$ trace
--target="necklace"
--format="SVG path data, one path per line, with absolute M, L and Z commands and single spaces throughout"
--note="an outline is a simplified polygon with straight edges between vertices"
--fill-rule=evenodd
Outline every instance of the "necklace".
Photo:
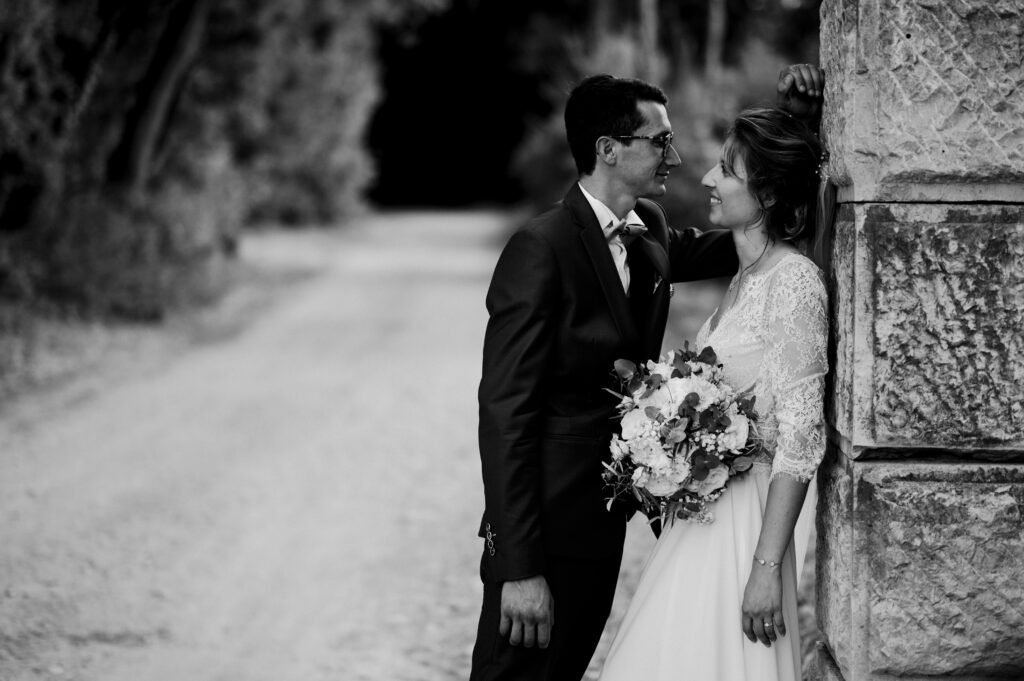
M 745 274 L 754 274 L 758 265 L 775 245 L 775 240 L 768 238 L 760 255 L 749 265 L 742 269 L 730 285 L 727 292 L 735 292 L 730 303 L 730 307 L 735 304 L 742 286 L 743 279 Z

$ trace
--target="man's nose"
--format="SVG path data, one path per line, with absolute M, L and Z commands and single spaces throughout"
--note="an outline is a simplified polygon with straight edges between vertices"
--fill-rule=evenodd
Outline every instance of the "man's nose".
M 667 153 L 664 159 L 665 164 L 671 167 L 673 167 L 681 165 L 681 157 L 680 155 L 673 145 L 669 144 Z

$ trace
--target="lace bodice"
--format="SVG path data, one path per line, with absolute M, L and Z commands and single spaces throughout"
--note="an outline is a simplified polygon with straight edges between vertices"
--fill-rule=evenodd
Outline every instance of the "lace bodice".
M 709 328 L 718 311 L 704 323 L 697 336 L 696 347 L 712 346 L 724 368 L 725 379 L 737 392 L 754 393 L 759 417 L 757 431 L 765 446 L 758 459 L 772 464 L 772 477 L 785 473 L 805 482 L 812 478 L 824 454 L 823 406 L 824 378 L 827 371 L 827 297 L 820 270 L 807 258 L 796 253 L 785 256 L 768 270 L 746 275 L 734 305 L 723 313 L 714 329 Z M 738 274 L 730 286 L 729 296 L 735 290 Z

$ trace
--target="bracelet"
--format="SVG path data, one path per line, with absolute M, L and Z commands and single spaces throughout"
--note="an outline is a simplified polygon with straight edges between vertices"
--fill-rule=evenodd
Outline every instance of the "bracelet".
M 781 560 L 778 562 L 759 558 L 754 555 L 753 560 L 760 565 L 770 568 L 774 568 L 781 567 Z

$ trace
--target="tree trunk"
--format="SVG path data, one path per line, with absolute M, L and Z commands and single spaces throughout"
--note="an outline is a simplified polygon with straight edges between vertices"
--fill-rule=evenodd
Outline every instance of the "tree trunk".
M 641 78 L 657 84 L 661 77 L 658 61 L 658 0 L 639 0 L 639 54 L 638 73 Z
M 708 19 L 704 74 L 707 87 L 713 90 L 720 86 L 723 52 L 727 18 L 726 13 L 726 0 L 708 0 Z
M 116 37 L 115 29 L 123 13 L 123 8 L 115 8 L 103 20 L 95 44 L 88 57 L 88 64 L 85 76 L 76 97 L 72 103 L 61 134 L 69 139 L 74 137 L 81 115 L 88 105 L 95 91 L 96 85 L 103 73 L 103 65 Z
M 690 16 L 682 11 L 676 1 L 662 5 L 661 25 L 668 34 L 666 45 L 668 62 L 665 77 L 665 86 L 669 89 L 674 89 L 679 86 L 685 76 L 689 76 L 693 69 L 693 45 L 694 41 L 690 39 L 685 25 Z
M 172 110 L 177 92 L 183 85 L 189 69 L 200 48 L 209 0 L 180 0 L 171 10 L 153 57 L 151 65 L 138 85 L 135 103 L 126 117 L 124 135 L 108 161 L 107 179 L 111 184 L 121 186 L 132 194 L 140 193 L 149 177 L 153 158 L 161 132 Z
M 612 0 L 594 0 L 587 5 L 590 7 L 586 37 L 586 53 L 593 53 L 600 42 L 607 35 L 612 19 Z
M 726 0 L 709 0 L 708 13 L 707 38 L 704 71 L 704 88 L 707 95 L 704 99 L 706 118 L 709 122 L 718 109 L 719 93 L 722 85 L 723 55 L 727 18 L 726 11 Z

